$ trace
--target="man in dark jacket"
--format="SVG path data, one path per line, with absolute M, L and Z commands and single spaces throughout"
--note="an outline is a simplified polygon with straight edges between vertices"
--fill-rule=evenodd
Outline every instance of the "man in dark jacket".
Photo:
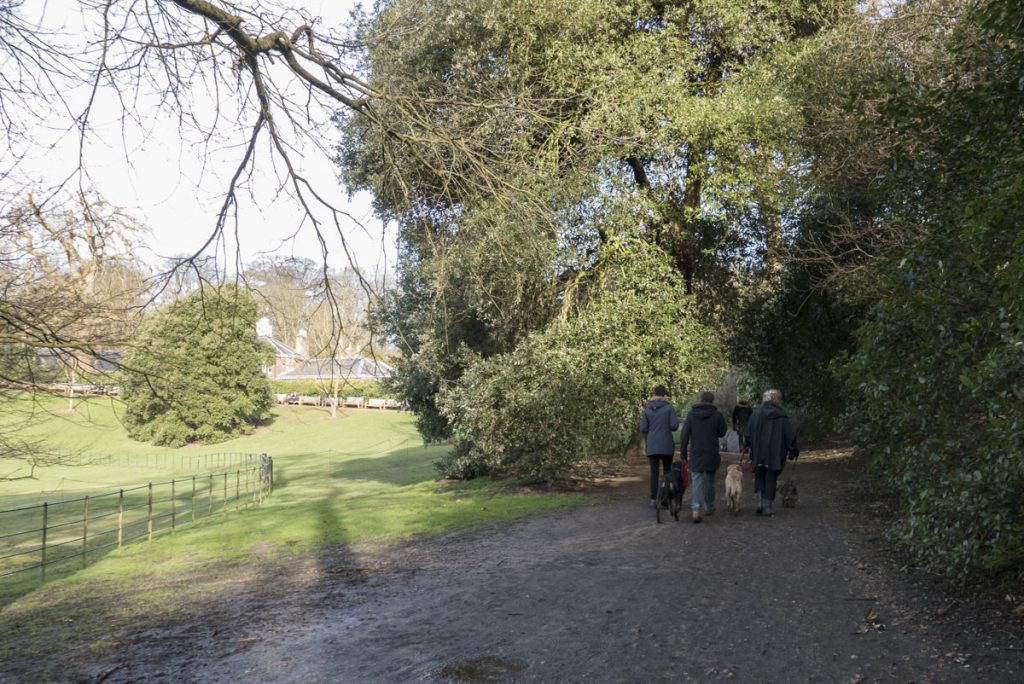
M 694 523 L 702 522 L 701 507 L 710 516 L 714 511 L 714 476 L 721 462 L 719 447 L 719 439 L 726 434 L 727 428 L 724 417 L 713 404 L 715 395 L 710 392 L 702 392 L 699 403 L 692 407 L 682 427 L 680 438 L 681 458 L 687 458 L 688 444 L 692 443 L 689 467 L 692 479 L 692 518 Z
M 796 460 L 799 454 L 795 431 L 787 413 L 780 407 L 781 393 L 775 389 L 769 389 L 763 394 L 763 402 L 753 413 L 749 421 L 745 444 L 745 448 L 750 450 L 754 469 L 755 481 L 755 493 L 760 493 L 756 514 L 769 516 L 773 515 L 772 508 L 776 493 L 777 480 L 783 469 L 788 455 L 789 460 Z
M 667 391 L 664 385 L 659 385 L 654 390 L 653 396 L 649 401 L 643 412 L 640 422 L 639 431 L 646 435 L 646 451 L 650 465 L 650 481 L 651 507 L 657 507 L 656 499 L 659 481 L 659 462 L 661 465 L 663 474 L 669 472 L 675 448 L 671 433 L 679 429 L 679 420 L 674 408 L 666 399 Z
M 752 409 L 746 397 L 741 396 L 732 413 L 732 427 L 739 435 L 741 440 L 746 433 L 746 430 L 749 419 L 752 414 Z

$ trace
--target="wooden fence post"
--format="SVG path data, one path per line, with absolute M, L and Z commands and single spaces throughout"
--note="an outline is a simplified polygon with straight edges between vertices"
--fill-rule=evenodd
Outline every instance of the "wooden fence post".
M 153 523 L 152 510 L 153 506 L 152 493 L 152 485 L 151 481 L 148 485 L 148 504 L 147 527 L 147 540 L 151 542 L 153 531 Z
M 87 563 L 87 551 L 88 529 L 88 508 L 89 496 L 84 496 L 83 519 L 82 551 L 82 566 L 85 567 Z
M 44 582 L 46 578 L 45 568 L 47 563 L 46 558 L 47 537 L 48 519 L 48 503 L 44 502 L 43 507 L 42 541 L 41 548 L 41 578 Z
M 119 490 L 118 523 L 118 529 L 117 542 L 119 549 L 122 545 L 123 541 L 123 503 L 124 495 L 123 488 Z
M 173 532 L 176 526 L 176 480 L 172 478 L 171 485 L 171 526 Z
M 196 520 L 196 477 L 194 474 L 192 477 L 192 484 L 191 507 L 191 521 L 194 523 Z

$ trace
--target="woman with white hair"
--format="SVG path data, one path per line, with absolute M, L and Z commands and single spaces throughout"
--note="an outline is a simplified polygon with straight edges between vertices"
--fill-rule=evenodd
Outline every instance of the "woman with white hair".
M 749 449 L 754 469 L 755 493 L 760 493 L 756 514 L 769 516 L 773 515 L 772 507 L 776 492 L 776 484 L 787 459 L 796 460 L 799 454 L 795 431 L 788 415 L 780 405 L 782 396 L 778 389 L 770 389 L 764 392 L 761 405 L 754 410 L 748 422 L 745 443 L 745 450 Z

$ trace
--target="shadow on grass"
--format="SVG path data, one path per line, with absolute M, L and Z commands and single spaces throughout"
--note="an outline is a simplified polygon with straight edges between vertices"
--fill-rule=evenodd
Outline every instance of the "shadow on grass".
M 273 471 L 273 489 L 280 489 L 286 487 L 289 482 L 288 476 L 286 475 L 287 469 L 276 462 L 275 461 Z
M 364 480 L 399 486 L 416 484 L 437 479 L 438 473 L 433 464 L 441 454 L 443 448 L 408 447 L 397 449 L 382 456 L 345 458 L 342 454 L 331 465 L 331 477 L 352 480 Z

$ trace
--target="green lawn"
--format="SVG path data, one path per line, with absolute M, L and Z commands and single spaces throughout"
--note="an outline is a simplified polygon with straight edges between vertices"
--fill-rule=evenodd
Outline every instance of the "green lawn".
M 520 493 L 506 483 L 487 479 L 465 483 L 438 483 L 432 464 L 448 447 L 424 447 L 407 413 L 355 411 L 333 420 L 326 410 L 303 407 L 276 407 L 273 422 L 250 436 L 215 445 L 176 450 L 177 457 L 154 457 L 169 451 L 129 441 L 117 419 L 118 405 L 104 398 L 83 402 L 75 414 L 39 414 L 25 435 L 42 438 L 56 449 L 78 451 L 81 463 L 115 454 L 122 464 L 59 465 L 37 471 L 37 479 L 0 482 L 0 510 L 99 493 L 146 482 L 202 474 L 207 471 L 188 466 L 189 456 L 229 452 L 267 453 L 274 458 L 275 491 L 261 506 L 223 513 L 156 536 L 153 542 L 137 541 L 111 551 L 83 569 L 73 567 L 42 585 L 33 571 L 0 578 L 0 629 L 11 615 L 24 615 L 70 594 L 103 596 L 106 587 L 118 586 L 117 596 L 150 605 L 146 597 L 160 595 L 159 586 L 173 586 L 183 573 L 220 575 L 223 568 L 243 568 L 252 561 L 314 555 L 324 547 L 370 542 L 391 543 L 417 535 L 429 535 L 579 503 L 581 495 L 569 493 Z M 13 516 L 0 514 L 0 529 L 11 529 Z M 55 399 L 43 407 L 59 410 L 64 404 Z M 132 455 L 135 463 L 125 466 L 123 455 Z M 10 475 L 14 468 L 9 463 L 0 475 Z

